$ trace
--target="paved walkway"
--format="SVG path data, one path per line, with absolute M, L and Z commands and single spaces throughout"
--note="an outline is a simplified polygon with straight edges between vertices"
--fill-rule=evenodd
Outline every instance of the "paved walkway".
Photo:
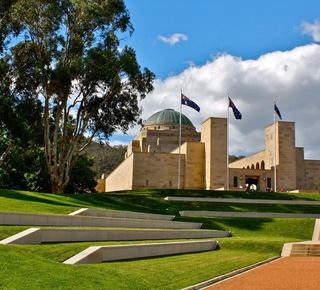
M 202 289 L 211 290 L 268 290 L 272 289 L 281 290 L 316 290 L 320 289 L 320 257 L 285 257 L 263 265 L 228 279 Z

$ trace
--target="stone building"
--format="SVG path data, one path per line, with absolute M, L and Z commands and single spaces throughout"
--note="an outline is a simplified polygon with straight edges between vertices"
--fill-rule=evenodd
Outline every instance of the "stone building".
M 229 174 L 227 167 L 227 118 L 209 118 L 201 124 L 201 132 L 197 132 L 191 121 L 186 116 L 182 114 L 181 146 L 179 155 L 179 123 L 180 113 L 171 109 L 167 109 L 154 114 L 148 119 L 140 132 L 128 146 L 126 155 L 124 160 L 107 178 L 99 180 L 97 190 L 101 192 L 117 191 L 122 190 L 162 188 L 177 189 L 179 180 L 181 189 L 195 189 L 215 190 L 227 188 L 227 176 L 229 175 L 229 190 L 243 189 L 249 184 L 253 184 L 264 191 L 274 187 L 274 152 L 275 148 L 274 135 L 274 123 L 265 128 L 265 149 L 250 156 L 229 164 Z M 295 147 L 295 123 L 281 121 L 276 123 L 276 165 L 277 189 L 287 191 L 298 190 L 318 192 L 320 188 L 320 160 L 304 160 L 304 148 Z M 180 178 L 177 176 L 180 170 Z

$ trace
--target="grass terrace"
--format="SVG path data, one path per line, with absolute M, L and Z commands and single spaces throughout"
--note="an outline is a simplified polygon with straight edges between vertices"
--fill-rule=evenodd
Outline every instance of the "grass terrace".
M 0 211 L 34 213 L 67 214 L 83 207 L 176 215 L 176 221 L 199 222 L 203 223 L 202 229 L 226 230 L 232 231 L 232 238 L 219 238 L 220 249 L 216 251 L 136 260 L 86 265 L 64 265 L 63 261 L 90 246 L 138 243 L 143 242 L 120 242 L 70 243 L 31 245 L 0 245 L 0 288 L 9 289 L 180 289 L 252 264 L 257 262 L 280 254 L 283 244 L 288 242 L 311 240 L 315 219 L 278 219 L 194 217 L 179 217 L 179 210 L 243 211 L 252 212 L 320 213 L 320 206 L 261 204 L 214 203 L 171 201 L 163 200 L 167 196 L 211 197 L 249 199 L 310 200 L 320 200 L 320 195 L 307 193 L 275 193 L 253 192 L 248 195 L 244 192 L 165 190 L 148 190 L 126 191 L 113 193 L 78 195 L 61 195 L 5 190 L 0 190 Z M 24 226 L 0 226 L 0 240 L 10 236 L 28 228 Z

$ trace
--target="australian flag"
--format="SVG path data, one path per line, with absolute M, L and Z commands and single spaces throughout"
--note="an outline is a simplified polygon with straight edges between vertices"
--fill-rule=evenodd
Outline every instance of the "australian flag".
M 277 112 L 278 117 L 279 115 L 280 120 L 282 120 L 282 117 L 280 112 L 276 104 L 276 102 L 274 102 L 274 110 L 276 114 Z
M 184 95 L 182 93 L 181 95 L 181 104 L 186 105 L 194 109 L 199 112 L 200 112 L 200 107 L 195 103 Z
M 236 119 L 240 119 L 242 118 L 242 114 L 240 112 L 236 107 L 233 102 L 230 98 L 229 96 L 229 107 L 231 107 L 233 111 L 234 115 Z

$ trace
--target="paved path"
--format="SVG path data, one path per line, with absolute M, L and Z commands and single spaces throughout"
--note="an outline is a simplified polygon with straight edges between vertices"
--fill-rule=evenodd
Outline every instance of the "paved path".
M 253 269 L 228 279 L 202 289 L 211 290 L 268 290 L 272 289 L 281 290 L 320 290 L 320 257 L 285 257 Z
M 205 202 L 209 202 L 230 203 L 236 203 L 257 204 L 286 204 L 305 205 L 320 205 L 320 201 L 316 201 L 286 200 L 277 200 L 255 199 L 244 199 L 222 198 L 213 198 L 181 197 L 175 197 L 169 196 L 164 198 L 165 200 L 178 201 L 190 201 Z

